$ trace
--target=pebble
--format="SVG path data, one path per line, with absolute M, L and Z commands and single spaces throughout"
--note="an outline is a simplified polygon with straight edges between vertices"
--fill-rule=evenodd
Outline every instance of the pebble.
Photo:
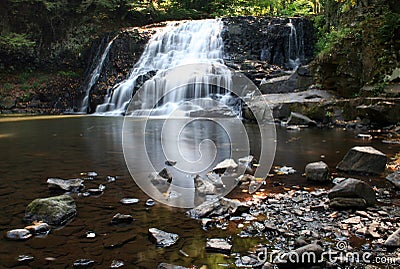
M 29 262 L 34 260 L 34 257 L 33 256 L 23 255 L 19 255 L 17 259 L 18 262 Z
M 145 203 L 146 206 L 151 207 L 155 205 L 155 201 L 152 199 L 148 199 Z
M 86 234 L 86 238 L 95 238 L 96 237 L 96 233 L 92 231 L 88 231 Z
M 136 198 L 122 198 L 120 201 L 120 203 L 127 205 L 131 204 L 135 204 L 139 202 L 140 200 Z
M 127 214 L 123 214 L 117 213 L 118 214 L 114 215 L 111 221 L 111 224 L 129 223 L 131 223 L 133 221 L 133 217 L 132 216 Z
M 116 181 L 116 177 L 114 176 L 107 176 L 106 179 L 107 182 L 115 182 Z
M 6 238 L 12 240 L 17 240 L 15 241 L 22 240 L 26 240 L 32 237 L 32 235 L 29 230 L 25 229 L 13 229 L 15 230 L 11 230 L 6 233 Z
M 94 260 L 86 259 L 79 259 L 74 261 L 73 266 L 75 268 L 83 268 L 88 267 L 94 265 L 95 261 Z
M 123 261 L 121 260 L 113 260 L 110 266 L 111 269 L 115 269 L 123 267 L 125 265 Z

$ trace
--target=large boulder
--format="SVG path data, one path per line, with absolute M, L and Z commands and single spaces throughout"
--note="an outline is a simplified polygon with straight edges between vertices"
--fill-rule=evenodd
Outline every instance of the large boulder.
M 74 218 L 77 212 L 76 207 L 75 201 L 71 196 L 67 195 L 62 195 L 46 198 L 36 199 L 30 203 L 27 207 L 25 212 L 24 221 L 28 223 L 32 223 L 34 221 L 42 221 L 51 225 L 56 226 L 60 226 L 65 224 Z
M 376 202 L 376 194 L 372 187 L 363 181 L 353 178 L 349 178 L 336 185 L 328 192 L 328 196 L 331 201 L 336 198 L 351 198 L 360 199 L 358 198 L 364 199 L 367 205 L 370 206 L 374 205 Z
M 387 160 L 387 156 L 385 154 L 370 146 L 357 146 L 350 149 L 345 156 L 341 162 L 337 165 L 337 169 L 341 171 L 353 173 L 381 174 L 385 169 Z
M 321 161 L 317 162 L 315 162 L 307 164 L 305 168 L 305 173 L 308 180 L 319 182 L 325 182 L 329 181 L 329 168 L 327 164 Z

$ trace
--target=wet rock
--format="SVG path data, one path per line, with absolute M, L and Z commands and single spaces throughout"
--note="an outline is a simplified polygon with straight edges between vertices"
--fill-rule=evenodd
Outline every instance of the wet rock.
M 305 173 L 308 180 L 319 182 L 327 182 L 329 179 L 329 168 L 327 164 L 321 161 L 317 162 L 315 162 L 307 164 L 305 168 Z
M 47 178 L 47 183 L 50 189 L 56 189 L 60 190 L 77 192 L 82 189 L 84 188 L 83 182 L 85 181 L 83 180 L 78 178 L 74 179 L 70 179 L 66 180 L 58 178 L 49 178 L 48 180 Z
M 394 233 L 390 235 L 384 243 L 384 246 L 389 247 L 400 247 L 400 229 L 397 229 Z
M 122 214 L 118 213 L 114 215 L 111 221 L 111 224 L 115 224 L 128 223 L 132 223 L 133 221 L 133 217 L 131 215 L 127 214 Z
M 287 122 L 287 124 L 292 125 L 311 126 L 316 126 L 317 124 L 315 121 L 306 116 L 299 113 L 293 112 L 291 112 L 291 114 Z
M 114 176 L 107 176 L 106 179 L 106 181 L 110 183 L 111 182 L 115 182 L 116 181 L 116 177 Z
M 74 261 L 73 266 L 75 268 L 85 268 L 92 267 L 95 263 L 95 261 L 90 259 L 79 259 Z
M 92 231 L 88 231 L 87 233 L 86 231 L 86 238 L 95 238 L 96 237 L 96 233 Z
M 238 163 L 239 167 L 241 167 L 245 169 L 244 172 L 244 174 L 254 175 L 256 168 L 257 164 L 257 160 L 251 155 L 244 157 L 238 159 Z
M 155 201 L 152 199 L 148 199 L 145 204 L 146 206 L 151 207 L 155 205 Z
M 173 178 L 171 174 L 167 168 L 165 168 L 161 170 L 158 174 L 158 175 L 167 180 L 168 183 L 171 183 L 172 179 Z
M 239 268 L 260 268 L 262 265 L 263 267 L 264 262 L 259 260 L 257 257 L 249 256 L 241 256 L 243 257 L 239 257 L 235 262 L 235 265 Z
M 140 200 L 136 198 L 122 198 L 120 201 L 120 203 L 127 205 L 134 204 L 138 203 Z
M 333 208 L 339 209 L 343 209 L 356 208 L 362 209 L 367 207 L 367 204 L 365 200 L 361 198 L 349 198 L 337 197 L 339 198 L 334 198 L 330 200 L 329 206 Z
M 121 260 L 114 260 L 111 262 L 110 269 L 114 269 L 121 268 L 126 264 Z
M 74 218 L 77 212 L 76 209 L 76 205 L 74 199 L 68 195 L 62 195 L 46 198 L 36 199 L 30 203 L 27 207 L 25 212 L 24 221 L 28 223 L 31 223 L 35 221 L 42 221 L 50 225 L 55 226 L 60 226 L 65 224 Z
M 200 177 L 202 176 L 196 175 L 194 179 L 194 183 L 197 194 L 198 193 L 201 195 L 213 195 L 217 193 L 217 189 L 215 185 L 207 178 L 207 179 Z
M 5 236 L 7 239 L 12 240 L 19 241 L 26 240 L 32 237 L 32 235 L 29 230 L 25 229 L 16 229 L 8 231 L 7 232 Z
M 91 195 L 97 196 L 103 194 L 103 190 L 98 188 L 91 188 L 86 191 Z
M 202 218 L 207 217 L 229 215 L 236 214 L 240 214 L 244 212 L 248 212 L 249 208 L 250 207 L 238 201 L 233 200 L 226 198 L 214 199 L 216 200 L 207 201 L 194 208 L 193 208 L 186 212 L 189 217 L 199 219 L 197 218 Z
M 34 257 L 33 256 L 25 255 L 19 255 L 17 259 L 18 262 L 22 263 L 26 263 L 34 260 Z
M 337 169 L 342 171 L 349 172 L 358 173 L 381 174 L 385 170 L 387 159 L 386 155 L 372 147 L 368 146 L 356 146 L 349 150 L 341 162 L 337 165 Z
M 230 253 L 232 248 L 232 244 L 229 243 L 228 239 L 220 238 L 213 238 L 211 239 L 207 239 L 206 246 L 206 251 L 212 252 L 216 252 L 221 253 L 228 254 Z
M 207 172 L 207 177 L 216 188 L 224 188 L 225 186 L 222 180 L 221 176 L 213 172 L 209 172 L 208 174 Z
M 25 227 L 25 229 L 29 230 L 33 235 L 47 234 L 50 232 L 51 228 L 47 223 L 41 222 L 34 222 L 33 224 Z
M 166 160 L 165 163 L 165 165 L 169 166 L 173 166 L 176 165 L 177 161 L 170 160 Z
M 149 176 L 151 183 L 156 186 L 161 185 L 166 185 L 166 187 L 168 183 L 171 183 L 172 179 L 170 182 L 169 180 L 165 178 L 160 176 L 159 173 L 155 172 L 153 174 L 152 172 Z
M 386 176 L 386 179 L 390 182 L 398 189 L 400 189 L 400 170 L 398 170 Z
M 290 108 L 288 104 L 283 104 L 279 103 L 281 104 L 271 104 L 269 105 L 272 112 L 273 117 L 276 121 L 276 119 L 281 120 L 286 120 L 290 118 L 291 112 Z
M 181 266 L 164 263 L 162 263 L 158 265 L 157 268 L 158 269 L 189 269 L 189 268 Z
M 230 173 L 234 172 L 234 171 L 238 166 L 238 164 L 232 159 L 225 159 L 225 160 L 219 163 L 212 169 L 215 173 L 220 174 L 222 174 L 226 172 Z
M 170 246 L 174 244 L 178 241 L 179 237 L 177 234 L 165 232 L 156 228 L 151 228 L 148 230 L 149 234 L 149 239 L 153 242 L 159 247 L 166 247 Z
M 360 180 L 352 178 L 349 178 L 334 186 L 328 193 L 329 199 L 339 198 L 359 198 L 364 199 L 368 206 L 376 204 L 376 196 L 375 192 L 370 185 Z

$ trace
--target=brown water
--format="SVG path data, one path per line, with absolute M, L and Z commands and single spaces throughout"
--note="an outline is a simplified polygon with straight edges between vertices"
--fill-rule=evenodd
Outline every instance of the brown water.
M 122 151 L 121 136 L 123 118 L 113 117 L 72 117 L 26 120 L 0 121 L 0 200 L 2 207 L 0 214 L 0 268 L 16 267 L 21 268 L 71 268 L 75 260 L 85 258 L 96 260 L 95 268 L 108 268 L 114 259 L 123 260 L 128 268 L 155 268 L 161 262 L 167 262 L 189 267 L 193 265 L 199 266 L 206 264 L 213 268 L 226 268 L 215 264 L 231 261 L 220 254 L 206 253 L 204 249 L 206 238 L 217 236 L 225 237 L 233 235 L 233 252 L 243 252 L 256 244 L 256 240 L 236 237 L 234 229 L 223 232 L 219 230 L 203 231 L 200 222 L 184 217 L 185 210 L 170 207 L 159 204 L 151 208 L 146 208 L 144 202 L 148 197 L 135 185 L 126 167 Z M 52 196 L 45 182 L 48 177 L 74 178 L 84 171 L 96 171 L 99 175 L 97 180 L 84 182 L 87 188 L 96 187 L 101 183 L 107 187 L 103 195 L 96 197 L 79 197 L 73 194 L 76 201 L 78 214 L 75 219 L 64 228 L 52 231 L 47 237 L 41 238 L 36 237 L 24 242 L 14 242 L 5 240 L 3 236 L 8 230 L 25 227 L 22 221 L 26 205 L 35 198 Z M 334 167 L 351 147 L 357 145 L 371 145 L 390 155 L 399 150 L 399 146 L 384 144 L 377 140 L 368 141 L 357 139 L 355 133 L 334 129 L 309 129 L 293 132 L 278 128 L 277 133 L 278 144 L 275 161 L 275 165 L 293 166 L 298 172 L 293 175 L 279 179 L 288 186 L 308 184 L 301 175 L 305 166 L 308 162 L 321 160 L 321 154 L 330 167 Z M 148 240 L 147 231 L 150 226 L 179 234 L 180 238 L 177 244 L 169 248 L 157 248 Z M 123 226 L 113 226 L 109 224 L 112 216 L 118 212 L 132 215 L 135 220 L 132 224 Z M 257 155 L 258 133 L 254 125 L 248 125 L 247 129 L 252 138 L 253 154 Z M 129 242 L 118 248 L 108 249 L 104 247 L 110 239 L 120 241 L 131 238 Z M 142 200 L 138 205 L 121 205 L 118 200 L 125 197 L 134 197 Z M 17 261 L 17 257 L 22 254 L 32 256 L 36 259 L 23 267 Z M 119 176 L 116 182 L 107 183 L 105 179 L 107 175 Z M 86 231 L 93 231 L 98 235 L 93 239 L 85 238 Z M 180 248 L 190 256 L 184 256 L 179 252 Z M 229 196 L 236 197 L 235 191 Z

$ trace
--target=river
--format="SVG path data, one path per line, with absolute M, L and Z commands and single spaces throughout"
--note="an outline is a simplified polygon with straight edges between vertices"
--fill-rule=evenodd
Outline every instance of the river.
M 205 252 L 205 239 L 214 236 L 233 236 L 233 252 L 242 252 L 255 245 L 259 239 L 240 238 L 235 235 L 236 231 L 232 228 L 225 231 L 214 229 L 207 231 L 203 230 L 200 223 L 185 216 L 185 209 L 171 207 L 159 203 L 148 209 L 143 203 L 149 198 L 133 181 L 125 163 L 122 147 L 122 137 L 123 117 L 73 116 L 75 117 L 19 118 L 10 118 L 0 119 L 0 202 L 2 206 L 0 213 L 0 229 L 3 236 L 8 230 L 25 227 L 22 220 L 26 206 L 34 199 L 53 195 L 47 187 L 46 179 L 50 177 L 71 178 L 79 177 L 81 172 L 95 171 L 99 174 L 98 179 L 84 182 L 87 188 L 104 184 L 106 189 L 103 195 L 85 197 L 72 194 L 77 204 L 78 213 L 75 219 L 63 228 L 54 230 L 44 238 L 35 237 L 23 242 L 7 241 L 2 235 L 0 242 L 0 267 L 8 268 L 19 265 L 17 259 L 19 255 L 31 255 L 35 259 L 29 263 L 29 268 L 71 268 L 75 260 L 84 258 L 96 260 L 95 268 L 108 268 L 113 260 L 123 260 L 128 268 L 156 268 L 157 264 L 165 262 L 186 266 L 206 264 L 216 269 L 215 264 L 229 262 L 231 257 Z M 394 155 L 396 148 L 376 140 L 363 140 L 357 137 L 355 132 L 338 129 L 324 129 L 312 128 L 299 131 L 289 131 L 282 127 L 277 127 L 277 147 L 274 164 L 292 166 L 297 172 L 280 180 L 289 188 L 293 185 L 310 186 L 302 174 L 307 163 L 322 159 L 333 169 L 351 147 L 358 145 L 371 145 L 389 155 Z M 180 238 L 177 244 L 168 248 L 158 248 L 149 241 L 147 229 L 153 227 L 179 234 Z M 118 212 L 132 215 L 135 220 L 132 224 L 120 226 L 109 225 L 112 218 Z M 246 128 L 256 156 L 260 137 L 255 124 L 247 124 Z M 133 197 L 141 199 L 138 204 L 124 205 L 118 202 L 125 197 Z M 126 238 L 128 242 L 120 247 L 110 249 L 104 247 L 111 241 L 123 242 Z M 109 175 L 118 177 L 116 181 L 108 183 L 105 178 Z M 95 231 L 96 238 L 86 238 L 87 231 Z M 265 191 L 280 191 L 274 187 L 267 184 Z M 234 190 L 228 196 L 237 197 L 243 195 Z M 189 257 L 182 255 L 178 250 L 183 250 Z M 380 184 L 386 184 L 382 179 Z

